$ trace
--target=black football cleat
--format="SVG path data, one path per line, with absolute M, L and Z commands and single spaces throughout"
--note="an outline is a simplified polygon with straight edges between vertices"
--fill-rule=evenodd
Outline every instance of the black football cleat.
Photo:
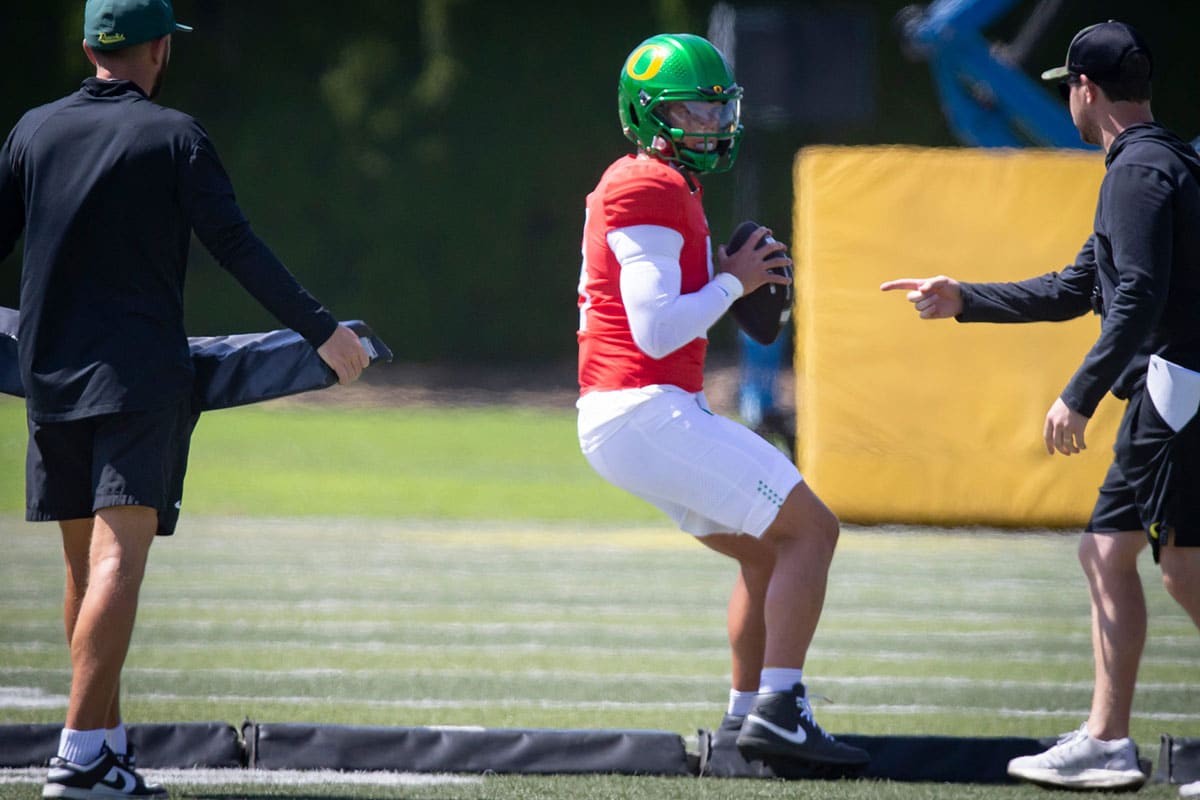
M 803 684 L 796 683 L 791 691 L 759 694 L 743 722 L 736 741 L 738 749 L 747 760 L 774 761 L 779 759 L 846 768 L 865 767 L 871 758 L 865 750 L 839 742 L 816 723 L 812 715 Z

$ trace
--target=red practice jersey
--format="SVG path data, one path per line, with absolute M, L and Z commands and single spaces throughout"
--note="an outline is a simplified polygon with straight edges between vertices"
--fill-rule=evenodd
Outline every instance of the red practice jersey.
M 671 228 L 684 238 L 680 255 L 681 295 L 696 292 L 712 279 L 709 227 L 702 207 L 702 190 L 692 192 L 685 177 L 675 168 L 660 160 L 626 156 L 611 164 L 587 199 L 587 212 L 582 248 L 583 261 L 579 286 L 579 357 L 578 374 L 581 393 L 669 384 L 693 393 L 702 390 L 707 338 L 699 337 L 658 360 L 642 352 L 634 342 L 620 290 L 620 265 L 607 243 L 607 234 L 614 230 L 643 224 Z

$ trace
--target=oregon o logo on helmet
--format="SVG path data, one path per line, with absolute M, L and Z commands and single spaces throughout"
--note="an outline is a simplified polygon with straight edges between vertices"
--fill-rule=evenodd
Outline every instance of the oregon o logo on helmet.
M 653 78 L 661 69 L 666 59 L 667 53 L 664 49 L 652 44 L 648 44 L 638 49 L 629 57 L 626 67 L 627 74 L 635 80 L 647 80 Z M 650 57 L 649 63 L 639 70 L 637 65 L 648 56 Z
M 712 88 L 713 92 L 717 94 L 722 94 L 724 91 L 724 87 L 720 85 L 713 85 Z

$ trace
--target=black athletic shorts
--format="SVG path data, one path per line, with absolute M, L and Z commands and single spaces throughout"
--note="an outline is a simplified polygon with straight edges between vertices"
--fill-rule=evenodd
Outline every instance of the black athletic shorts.
M 26 470 L 26 519 L 30 521 L 66 520 L 92 517 L 98 509 L 123 505 L 145 506 L 158 510 L 158 535 L 172 535 L 178 518 L 191 433 L 198 417 L 192 413 L 189 400 L 165 408 L 147 411 L 114 413 L 65 422 L 40 423 L 28 418 L 29 435 Z
M 1200 414 L 1195 415 L 1179 432 L 1174 432 L 1161 417 L 1144 388 L 1138 390 L 1130 399 L 1120 425 L 1114 447 L 1115 459 L 1109 469 L 1087 528 L 1088 532 L 1146 531 L 1157 562 L 1160 547 L 1169 541 L 1174 546 L 1200 546 Z

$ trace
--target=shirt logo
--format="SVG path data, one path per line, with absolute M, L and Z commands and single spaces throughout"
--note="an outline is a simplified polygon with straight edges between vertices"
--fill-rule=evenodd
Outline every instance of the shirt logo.
M 101 45 L 108 45 L 118 43 L 124 41 L 126 37 L 124 34 L 114 33 L 113 34 L 102 32 L 98 34 L 98 40 Z

